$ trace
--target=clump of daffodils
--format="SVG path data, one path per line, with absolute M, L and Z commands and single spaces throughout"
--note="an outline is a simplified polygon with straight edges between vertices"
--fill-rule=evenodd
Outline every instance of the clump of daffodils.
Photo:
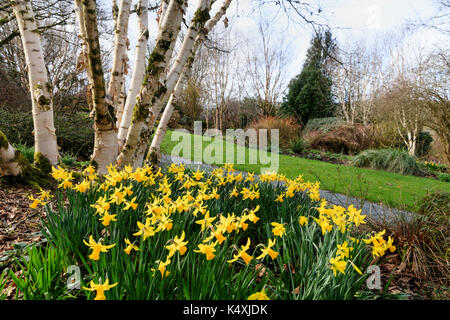
M 293 179 L 277 173 L 269 172 L 260 175 L 257 183 L 253 173 L 244 176 L 228 164 L 209 173 L 199 169 L 188 173 L 183 165 L 171 164 L 165 173 L 150 166 L 134 169 L 128 166 L 121 170 L 111 164 L 108 168 L 108 174 L 102 177 L 97 176 L 94 168 L 90 166 L 83 170 L 80 182 L 74 184 L 73 173 L 61 168 L 53 168 L 51 173 L 59 188 L 83 197 L 92 196 L 87 214 L 95 216 L 102 230 L 101 239 L 95 234 L 82 242 L 91 250 L 88 257 L 93 264 L 101 262 L 101 257 L 108 255 L 123 255 L 131 260 L 145 253 L 144 245 L 151 248 L 155 243 L 163 249 L 163 254 L 154 259 L 149 269 L 161 280 L 171 279 L 177 271 L 175 264 L 196 254 L 204 263 L 215 263 L 217 256 L 225 258 L 230 268 L 240 264 L 245 267 L 260 263 L 274 263 L 283 257 L 285 243 L 295 229 L 317 234 L 322 239 L 333 236 L 340 238 L 337 244 L 326 258 L 324 268 L 331 276 L 346 275 L 351 269 L 363 274 L 354 261 L 357 240 L 348 236 L 350 230 L 366 223 L 364 215 L 352 205 L 347 208 L 331 204 L 319 196 L 320 183 L 305 181 L 301 175 Z M 261 215 L 267 210 L 260 206 L 266 194 L 262 193 L 264 183 L 282 182 L 283 184 L 271 200 L 280 206 L 289 205 L 293 198 L 300 194 L 307 196 L 315 206 L 308 211 L 296 216 L 294 223 L 283 221 L 274 211 L 270 220 Z M 393 238 L 384 239 L 384 231 L 362 239 L 375 257 L 382 257 L 387 251 L 394 252 Z M 241 212 L 218 212 L 216 203 L 230 199 L 244 202 L 247 208 Z M 121 226 L 121 220 L 124 215 L 137 216 L 128 226 L 127 234 L 114 243 L 107 237 Z M 97 292 L 96 299 L 106 299 L 104 292 L 116 286 L 117 282 L 112 285 L 106 280 L 104 284 L 91 281 L 89 286 L 83 289 Z M 45 204 L 51 197 L 49 193 L 41 190 L 38 198 L 30 197 L 32 209 Z M 257 227 L 268 235 L 263 244 L 247 235 L 248 230 Z M 247 299 L 269 299 L 263 290 L 250 295 Z M 190 217 L 182 221 L 191 221 L 192 225 L 179 224 L 180 217 Z M 162 234 L 168 235 L 161 244 L 155 240 Z M 152 190 L 150 195 L 142 196 L 148 189 Z

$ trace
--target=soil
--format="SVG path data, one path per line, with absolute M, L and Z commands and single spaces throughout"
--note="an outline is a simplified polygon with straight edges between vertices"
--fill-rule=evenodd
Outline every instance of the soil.
M 26 242 L 31 243 L 41 240 L 41 236 L 37 234 L 40 230 L 40 217 L 45 217 L 45 211 L 40 207 L 33 209 L 28 206 L 32 202 L 27 197 L 31 195 L 35 197 L 39 191 L 28 186 L 17 185 L 13 186 L 0 182 L 0 257 L 4 251 L 13 250 L 13 243 L 21 243 Z

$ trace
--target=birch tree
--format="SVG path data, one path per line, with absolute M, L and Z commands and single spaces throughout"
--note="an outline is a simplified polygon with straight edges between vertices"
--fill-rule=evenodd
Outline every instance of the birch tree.
M 265 116 L 273 116 L 279 103 L 281 95 L 286 84 L 286 74 L 288 62 L 287 50 L 283 38 L 278 40 L 274 39 L 274 33 L 273 29 L 268 22 L 261 21 L 258 26 L 258 45 L 247 48 L 246 62 L 247 78 L 250 82 L 250 91 L 256 95 L 261 112 Z
M 144 78 L 145 70 L 145 59 L 147 44 L 149 38 L 148 23 L 148 0 L 139 0 L 136 9 L 136 13 L 138 17 L 139 35 L 135 50 L 133 71 L 128 92 L 125 103 L 122 117 L 120 117 L 120 110 L 118 110 L 118 122 L 120 121 L 118 136 L 119 151 L 122 148 L 126 138 L 133 111 L 133 108 L 142 83 Z
M 166 77 L 165 82 L 166 91 L 163 97 L 155 102 L 152 107 L 150 116 L 147 118 L 145 127 L 140 136 L 139 146 L 133 163 L 135 167 L 137 166 L 141 166 L 149 140 L 154 131 L 154 124 L 159 115 L 162 108 L 167 102 L 174 89 L 189 58 L 194 56 L 193 48 L 197 37 L 200 31 L 204 28 L 205 24 L 210 17 L 209 13 L 215 0 L 200 0 L 185 36 L 179 52 L 172 66 L 169 70 Z M 166 59 L 170 58 L 166 55 Z
M 117 15 L 116 22 L 117 20 L 115 31 L 114 46 L 113 61 L 108 89 L 109 98 L 111 99 L 113 107 L 116 109 L 117 122 L 117 126 L 119 126 L 121 121 L 124 106 L 119 103 L 124 81 L 124 74 L 127 62 L 128 22 L 130 14 L 131 0 L 121 0 Z
M 24 51 L 28 74 L 29 84 L 32 101 L 32 108 L 34 127 L 35 149 L 35 164 L 44 171 L 50 171 L 50 165 L 57 165 L 59 157 L 55 132 L 53 114 L 53 104 L 52 89 L 49 82 L 41 47 L 41 43 L 33 12 L 30 1 L 20 0 L 15 0 L 13 3 L 13 9 L 19 28 Z
M 170 0 L 166 12 L 162 18 L 162 22 L 156 39 L 155 46 L 148 60 L 145 77 L 139 94 L 135 104 L 130 126 L 127 135 L 126 141 L 117 159 L 117 165 L 120 167 L 133 163 L 133 159 L 139 147 L 139 141 L 142 130 L 148 118 L 152 116 L 150 110 L 151 106 L 154 105 L 157 100 L 161 99 L 167 90 L 165 84 L 160 81 L 160 76 L 164 71 L 168 62 L 165 55 L 169 49 L 171 42 L 175 40 L 174 35 L 175 29 L 179 27 L 175 23 L 179 18 L 183 16 L 186 3 L 174 0 Z
M 197 36 L 187 63 L 183 70 L 181 75 L 178 80 L 174 90 L 170 97 L 165 109 L 162 115 L 151 144 L 147 158 L 151 163 L 156 164 L 160 161 L 160 148 L 170 119 L 173 113 L 176 100 L 180 95 L 187 77 L 192 67 L 195 58 L 195 54 L 201 44 L 210 31 L 212 30 L 217 23 L 225 14 L 232 0 L 225 0 L 221 7 L 215 15 L 214 17 L 207 21 L 204 27 Z
M 91 159 L 100 174 L 106 173 L 108 165 L 114 163 L 118 153 L 118 149 L 116 121 L 114 109 L 110 101 L 106 101 L 106 89 L 101 59 L 99 37 L 96 12 L 96 0 L 75 0 L 75 4 L 79 15 L 78 19 L 80 31 L 86 52 L 88 64 L 88 76 L 91 87 L 91 92 L 93 104 L 93 112 L 95 137 L 93 153 Z

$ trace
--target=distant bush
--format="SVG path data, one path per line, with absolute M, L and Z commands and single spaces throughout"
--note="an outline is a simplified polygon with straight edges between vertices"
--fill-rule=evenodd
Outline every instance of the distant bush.
M 428 132 L 424 131 L 419 133 L 417 141 L 417 153 L 416 151 L 417 156 L 424 156 L 428 154 L 430 152 L 433 140 L 432 135 Z
M 365 126 L 361 124 L 353 124 L 345 123 L 347 124 L 342 124 L 328 131 L 324 132 L 320 130 L 310 131 L 305 132 L 304 137 L 306 141 L 310 144 L 311 148 L 317 149 L 334 153 L 340 153 L 353 155 L 363 150 L 373 147 L 375 138 L 373 128 L 372 126 Z
M 408 175 L 421 175 L 422 173 L 416 161 L 415 157 L 410 155 L 406 151 L 398 149 L 381 149 L 375 150 L 366 150 L 355 156 L 350 164 L 359 167 L 365 167 L 378 170 L 383 170 Z
M 79 113 L 63 115 L 57 115 L 55 122 L 56 133 L 58 141 L 58 145 L 61 149 L 62 153 L 78 156 L 84 159 L 88 159 L 93 152 L 94 142 L 94 136 L 93 121 L 87 113 L 79 112 Z
M 437 173 L 437 178 L 441 181 L 446 182 L 450 182 L 450 174 L 444 173 Z
M 257 130 L 257 133 L 259 129 L 267 129 L 268 134 L 270 137 L 270 129 L 279 129 L 279 144 L 282 149 L 286 149 L 290 147 L 290 142 L 295 139 L 299 137 L 300 127 L 293 118 L 285 118 L 270 116 L 266 117 L 263 117 L 254 122 L 249 127 Z M 268 141 L 268 146 L 270 146 L 270 141 Z
M 71 114 L 56 114 L 54 122 L 56 132 L 58 145 L 61 153 L 69 154 L 80 157 L 84 159 L 88 159 L 92 153 L 94 144 L 94 138 L 93 121 L 87 113 L 81 112 Z M 33 131 L 34 129 L 33 120 L 31 112 L 19 112 L 13 113 L 9 112 L 4 108 L 0 108 L 0 130 L 4 132 L 10 142 L 16 144 L 20 144 L 29 147 L 34 147 L 34 138 Z
M 21 144 L 30 147 L 34 145 L 34 137 L 33 133 L 32 133 L 34 129 L 33 120 L 31 112 L 11 112 L 7 110 L 4 106 L 0 106 L 0 129 L 7 137 L 9 141 L 13 144 Z
M 309 145 L 303 138 L 299 137 L 290 141 L 290 147 L 293 152 L 299 154 L 301 154 L 307 151 L 309 147 Z
M 442 221 L 438 222 L 444 222 L 449 224 L 450 212 L 450 193 L 446 192 L 435 192 L 429 194 L 417 202 L 419 213 Z
M 328 117 L 324 118 L 317 118 L 309 120 L 305 127 L 305 132 L 308 131 L 314 131 L 319 130 L 323 132 L 327 132 L 334 128 L 339 126 L 345 123 L 346 122 L 342 119 L 337 117 Z

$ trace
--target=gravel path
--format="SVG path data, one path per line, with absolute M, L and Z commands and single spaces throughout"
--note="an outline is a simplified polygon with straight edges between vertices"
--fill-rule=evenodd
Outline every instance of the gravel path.
M 402 216 L 406 219 L 409 219 L 413 217 L 414 213 L 393 208 L 354 197 L 350 197 L 345 195 L 324 190 L 320 190 L 320 196 L 333 204 L 347 207 L 352 204 L 355 208 L 362 209 L 362 214 L 370 216 L 373 219 L 377 221 L 389 221 L 396 217 Z M 177 157 L 172 157 L 167 155 L 163 155 L 160 163 L 164 166 L 173 163 L 179 164 L 181 163 L 187 167 L 195 169 L 199 168 L 204 171 L 211 171 L 216 167 L 214 166 L 198 162 L 195 162 L 188 159 Z M 245 172 L 241 172 L 244 177 L 248 174 Z M 254 178 L 257 178 L 256 174 Z

